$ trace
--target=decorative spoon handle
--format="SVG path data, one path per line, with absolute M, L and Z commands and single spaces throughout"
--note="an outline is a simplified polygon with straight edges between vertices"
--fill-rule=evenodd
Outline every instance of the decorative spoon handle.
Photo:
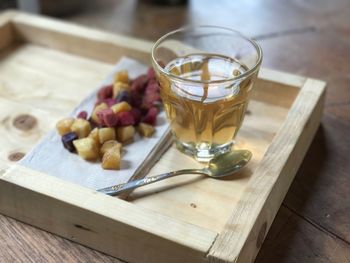
M 206 174 L 205 170 L 199 169 L 183 169 L 185 170 L 180 170 L 166 173 L 150 177 L 148 177 L 141 179 L 135 180 L 125 183 L 112 186 L 101 189 L 98 190 L 98 192 L 113 196 L 117 195 L 124 191 L 133 189 L 146 185 L 159 181 L 172 177 L 179 175 L 186 174 Z

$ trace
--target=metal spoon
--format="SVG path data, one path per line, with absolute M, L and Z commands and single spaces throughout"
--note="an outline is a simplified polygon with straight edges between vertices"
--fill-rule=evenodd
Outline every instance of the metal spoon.
M 186 169 L 174 171 L 154 176 L 132 181 L 125 183 L 101 189 L 97 190 L 100 192 L 109 195 L 113 196 L 119 194 L 124 191 L 133 189 L 179 175 L 186 174 L 201 174 L 206 175 L 213 178 L 220 178 L 228 176 L 238 171 L 242 168 L 248 163 L 251 158 L 252 154 L 249 150 L 237 150 L 219 155 L 213 158 L 208 164 L 208 166 L 202 169 Z

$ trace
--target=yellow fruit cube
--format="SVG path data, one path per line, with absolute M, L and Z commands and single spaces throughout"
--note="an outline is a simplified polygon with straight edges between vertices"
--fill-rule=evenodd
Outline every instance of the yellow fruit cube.
M 75 119 L 71 127 L 71 131 L 76 133 L 79 139 L 87 137 L 91 131 L 91 127 L 90 122 L 84 119 L 78 118 L 79 119 Z
M 114 82 L 120 82 L 128 84 L 129 83 L 129 79 L 128 72 L 125 70 L 121 71 L 120 71 L 115 74 L 115 78 Z
M 115 82 L 113 86 L 113 95 L 114 99 L 119 93 L 120 92 L 124 90 L 126 91 L 130 91 L 130 85 L 122 82 Z
M 98 131 L 99 140 L 100 144 L 102 144 L 107 141 L 111 140 L 115 140 L 116 139 L 116 135 L 115 130 L 114 128 L 100 128 Z
M 100 155 L 102 156 L 108 151 L 115 151 L 120 153 L 122 148 L 122 144 L 118 142 L 115 140 L 109 140 L 104 143 L 100 149 Z
M 99 139 L 99 131 L 97 130 L 99 130 L 97 127 L 93 129 L 88 136 L 88 137 L 93 139 L 94 140 L 99 144 L 100 144 Z
M 92 113 L 91 118 L 96 124 L 101 124 L 98 115 L 97 117 L 97 112 L 102 111 L 100 110 L 108 109 L 108 105 L 106 103 L 102 103 L 98 105 L 94 108 L 94 109 Z
M 74 141 L 73 142 L 74 145 L 78 153 L 78 155 L 82 157 L 83 159 L 93 161 L 97 160 L 99 157 L 99 149 L 98 145 L 95 140 L 92 140 L 94 139 L 88 137 L 88 138 L 79 139 Z
M 71 132 L 71 127 L 74 122 L 74 118 L 66 118 L 57 122 L 56 127 L 57 130 L 60 135 L 63 135 L 68 133 Z
M 102 162 L 102 168 L 104 169 L 119 170 L 120 168 L 120 162 L 121 160 L 120 153 L 116 151 L 108 151 L 103 155 Z
M 144 123 L 140 122 L 142 123 L 139 123 L 138 128 L 137 128 L 140 135 L 147 137 L 148 137 L 152 136 L 155 131 L 155 128 L 151 125 Z
M 130 125 L 131 126 L 128 126 L 117 128 L 117 137 L 118 141 L 122 142 L 126 142 L 134 138 L 135 130 L 134 126 Z
M 127 102 L 123 101 L 122 102 L 115 104 L 111 107 L 111 108 L 114 113 L 116 113 L 124 111 L 130 111 L 132 108 Z

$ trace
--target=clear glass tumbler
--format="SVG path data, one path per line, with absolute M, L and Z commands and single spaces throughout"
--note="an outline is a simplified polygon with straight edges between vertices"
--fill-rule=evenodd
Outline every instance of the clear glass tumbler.
M 179 150 L 192 156 L 199 161 L 205 162 L 217 155 L 231 150 L 236 135 L 243 121 L 250 94 L 262 61 L 262 51 L 260 47 L 255 41 L 244 36 L 239 32 L 226 28 L 211 26 L 199 26 L 182 28 L 169 33 L 160 38 L 152 48 L 152 63 L 161 87 L 161 96 L 169 122 Z

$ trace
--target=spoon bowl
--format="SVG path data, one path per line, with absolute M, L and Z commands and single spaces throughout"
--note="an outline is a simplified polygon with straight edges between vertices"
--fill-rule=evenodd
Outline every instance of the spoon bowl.
M 209 163 L 207 168 L 206 168 L 208 172 L 205 174 L 207 175 L 214 178 L 220 178 L 225 177 L 231 175 L 239 170 L 245 166 L 250 160 L 252 156 L 252 153 L 248 150 L 237 150 L 229 152 L 217 156 L 212 159 Z

